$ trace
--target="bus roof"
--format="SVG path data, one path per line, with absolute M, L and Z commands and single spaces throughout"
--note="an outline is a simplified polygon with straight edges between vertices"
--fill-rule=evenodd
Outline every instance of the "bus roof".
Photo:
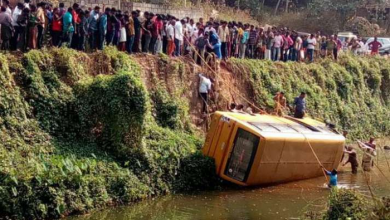
M 227 112 L 218 112 L 224 116 L 249 125 L 255 130 L 259 131 L 260 133 L 265 132 L 272 132 L 279 133 L 277 132 L 286 133 L 313 133 L 320 134 L 337 135 L 337 133 L 331 129 L 326 126 L 326 124 L 310 118 L 298 119 L 286 116 L 287 117 L 282 117 L 271 115 L 254 114 Z

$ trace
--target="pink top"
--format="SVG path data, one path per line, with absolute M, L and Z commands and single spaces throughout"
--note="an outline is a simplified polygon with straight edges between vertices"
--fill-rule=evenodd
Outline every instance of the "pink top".
M 276 48 L 280 48 L 282 46 L 283 42 L 283 37 L 280 35 L 276 36 L 275 35 L 274 41 L 274 45 L 272 45 Z

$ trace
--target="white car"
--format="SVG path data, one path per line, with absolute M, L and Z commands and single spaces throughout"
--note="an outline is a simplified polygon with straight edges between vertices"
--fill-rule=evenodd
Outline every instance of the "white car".
M 339 40 L 343 43 L 345 43 L 345 42 L 354 38 L 357 38 L 357 36 L 351 32 L 339 32 L 337 35 Z
M 388 49 L 389 51 L 390 45 L 390 38 L 379 38 L 378 36 L 377 40 L 382 44 L 382 46 L 379 50 L 380 55 L 381 54 L 387 51 Z M 365 45 L 367 50 L 367 53 L 371 53 L 371 48 L 367 45 L 370 43 L 374 41 L 374 37 L 372 37 L 367 40 Z

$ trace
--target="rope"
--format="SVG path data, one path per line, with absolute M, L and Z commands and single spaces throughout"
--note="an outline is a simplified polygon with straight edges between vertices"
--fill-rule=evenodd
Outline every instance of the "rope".
M 322 169 L 323 173 L 325 177 L 327 183 L 329 181 L 328 178 L 328 177 L 324 169 L 322 164 L 314 150 L 310 142 L 304 134 L 303 133 L 301 134 L 305 137 L 305 141 L 309 144 L 308 145 L 310 148 L 317 161 Z

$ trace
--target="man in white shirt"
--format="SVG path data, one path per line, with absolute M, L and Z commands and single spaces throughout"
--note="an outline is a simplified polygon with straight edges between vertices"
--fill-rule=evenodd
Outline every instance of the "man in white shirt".
M 175 33 L 174 26 L 176 22 L 174 18 L 172 21 L 170 21 L 166 29 L 167 39 L 167 55 L 172 56 L 175 48 Z
M 13 36 L 11 40 L 11 50 L 16 50 L 17 44 L 17 40 L 19 36 L 20 31 L 19 26 L 17 22 L 19 16 L 21 15 L 24 8 L 24 4 L 22 3 L 18 3 L 14 10 L 12 14 L 12 24 L 14 28 L 15 31 Z
M 295 56 L 293 60 L 294 61 L 300 61 L 301 59 L 300 52 L 302 48 L 302 43 L 303 43 L 302 39 L 299 35 L 298 33 L 294 33 L 297 35 L 294 45 L 294 50 L 295 54 L 294 54 Z
M 216 33 L 216 31 L 214 27 L 213 28 L 213 23 L 209 22 L 208 22 L 206 27 L 204 31 L 205 33 L 209 33 L 209 36 L 212 34 L 209 32 Z
M 197 57 L 195 52 L 196 48 L 195 43 L 199 36 L 199 31 L 198 27 L 200 27 L 200 24 L 199 23 L 195 25 L 192 30 L 193 30 L 190 37 L 191 49 L 191 55 L 194 59 L 195 60 L 196 60 L 196 56 Z
M 6 13 L 12 16 L 12 11 L 10 7 L 9 6 L 9 0 L 3 0 L 2 2 L 3 4 L 2 5 L 5 9 L 6 7 Z
M 226 21 L 222 21 L 221 24 L 218 29 L 218 34 L 221 41 L 221 48 L 222 58 L 225 59 L 227 58 L 227 43 L 229 39 L 229 28 L 227 27 L 227 23 Z
M 180 56 L 181 54 L 181 46 L 183 42 L 184 37 L 183 30 L 183 25 L 185 22 L 184 20 L 180 21 L 176 21 L 174 28 L 175 32 L 175 48 L 175 56 Z
M 315 47 L 317 43 L 316 39 L 314 35 L 315 34 L 311 34 L 309 38 L 307 40 L 308 45 L 307 47 L 307 51 L 310 63 L 311 62 L 313 62 L 314 53 Z
M 207 106 L 208 99 L 208 95 L 211 91 L 211 87 L 212 85 L 211 80 L 202 74 L 200 72 L 199 76 L 200 80 L 199 81 L 199 93 L 202 99 L 203 104 L 202 113 L 204 114 L 208 113 Z

